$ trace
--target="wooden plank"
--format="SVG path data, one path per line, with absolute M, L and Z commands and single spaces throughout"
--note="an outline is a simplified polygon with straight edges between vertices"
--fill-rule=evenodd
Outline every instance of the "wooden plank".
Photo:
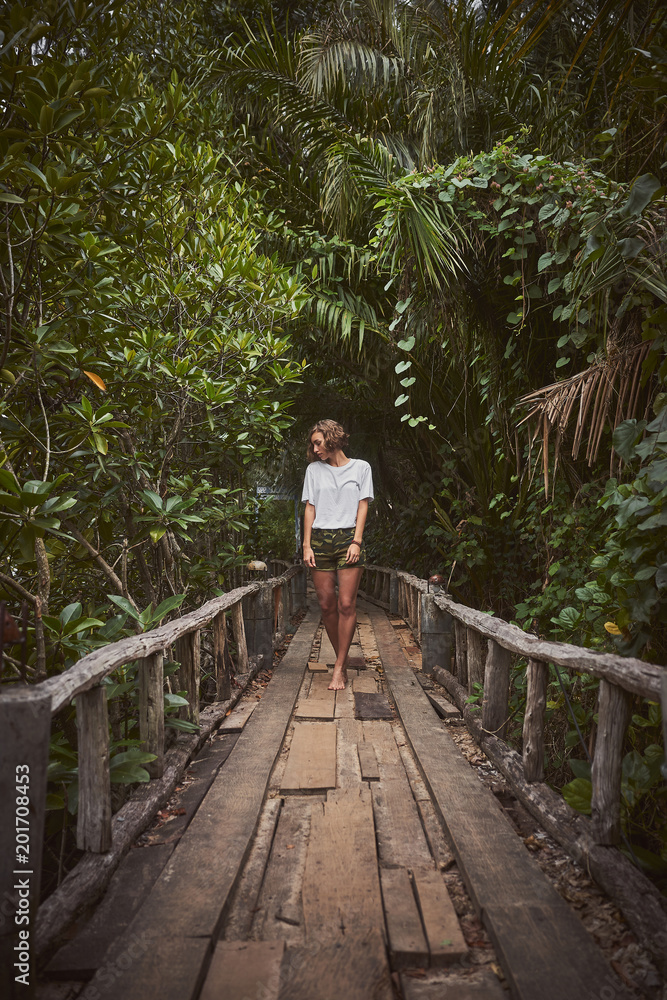
M 300 699 L 295 712 L 295 719 L 318 719 L 333 720 L 335 716 L 335 708 L 336 692 L 328 689 L 328 685 L 331 681 L 329 674 L 313 673 L 309 695 L 305 700 Z
M 228 647 L 226 612 L 221 612 L 213 619 L 213 669 L 216 682 L 216 700 L 221 701 L 229 699 L 231 695 L 231 669 L 233 665 Z
M 257 700 L 246 700 L 238 703 L 234 709 L 223 721 L 217 730 L 220 734 L 224 733 L 241 732 L 253 712 L 259 703 Z
M 362 778 L 357 749 L 357 744 L 363 741 L 363 723 L 351 717 L 335 720 L 338 732 L 337 749 L 337 787 L 359 786 Z
M 329 669 L 326 663 L 318 661 L 308 661 L 308 670 L 312 672 L 322 672 L 327 673 Z
M 287 763 L 281 784 L 281 790 L 285 792 L 307 791 L 323 791 L 336 786 L 336 745 L 337 731 L 334 723 L 320 723 L 298 722 L 294 726 L 294 730 Z
M 189 704 L 179 709 L 179 717 L 197 724 L 199 723 L 199 691 L 201 667 L 201 654 L 200 631 L 196 630 L 178 638 L 175 644 L 175 658 L 180 664 L 177 676 L 180 690 L 184 690 Z
M 383 865 L 389 867 L 433 866 L 434 862 L 431 856 L 421 823 L 418 811 L 405 773 L 385 780 L 381 770 L 380 782 L 371 785 L 379 855 Z
M 320 646 L 319 661 L 324 662 L 332 666 L 335 662 L 336 654 L 332 644 L 324 628 L 323 628 L 321 633 Z
M 315 947 L 287 948 L 283 964 L 280 1000 L 363 1000 L 392 1000 L 393 994 L 388 963 L 381 933 L 376 927 L 361 934 L 351 935 L 343 942 Z
M 484 685 L 484 691 L 482 705 L 482 725 L 487 732 L 497 736 L 502 739 L 506 738 L 509 715 L 509 688 L 512 659 L 512 654 L 493 640 L 489 640 L 485 666 Z
M 422 773 L 446 828 L 461 872 L 477 910 L 481 915 L 500 956 L 512 956 L 515 942 L 522 938 L 527 949 L 533 948 L 530 930 L 505 919 L 502 908 L 508 908 L 517 921 L 522 908 L 548 911 L 553 931 L 551 943 L 545 940 L 544 952 L 532 951 L 526 962 L 525 976 L 535 969 L 535 983 L 522 996 L 547 1000 L 562 1000 L 564 996 L 589 1000 L 590 994 L 581 984 L 590 982 L 589 971 L 594 970 L 599 982 L 612 972 L 595 945 L 587 936 L 578 918 L 560 897 L 515 833 L 491 792 L 480 781 L 434 713 L 424 693 L 416 683 L 391 626 L 386 619 L 377 614 L 373 618 L 381 659 L 404 727 Z M 548 982 L 538 972 L 535 954 L 550 954 L 551 977 Z M 563 948 L 561 941 L 580 941 L 576 949 Z M 501 958 L 506 976 L 511 974 L 507 960 Z M 627 991 L 621 990 L 615 996 L 627 999 Z
M 260 892 L 253 907 L 255 911 L 250 936 L 257 940 L 282 939 L 293 945 L 304 943 L 305 935 L 301 890 L 311 823 L 311 807 L 314 800 L 307 798 L 287 798 L 282 807 Z
M 607 996 L 629 1000 L 628 992 L 606 962 L 592 939 L 575 916 L 570 920 L 562 920 L 562 910 L 570 912 L 565 901 L 554 892 L 554 905 L 546 903 L 499 902 L 488 908 L 488 931 L 512 989 L 512 994 L 519 1000 L 531 1000 L 548 997 L 588 1000 L 592 997 Z
M 103 962 L 110 945 L 127 927 L 166 864 L 174 848 L 174 844 L 160 844 L 131 850 L 117 869 L 103 898 L 91 918 L 81 929 L 74 939 L 66 943 L 55 955 L 45 970 L 47 976 L 68 976 L 72 979 L 88 979 Z
M 280 982 L 280 970 L 285 946 L 284 941 L 218 941 L 199 1000 L 219 1000 L 223 997 L 227 1000 L 246 1000 L 260 997 L 264 1000 L 273 1000 L 278 997 Z
M 367 693 L 374 694 L 378 693 L 378 688 L 376 680 L 374 676 L 371 674 L 353 678 L 352 685 L 352 689 L 354 693 Z
M 341 944 L 383 925 L 383 916 L 376 851 L 373 812 L 368 789 L 364 785 L 329 792 L 326 803 L 313 803 L 310 835 L 302 888 L 304 918 L 307 944 Z
M 426 695 L 440 717 L 444 719 L 460 719 L 461 715 L 459 709 L 445 698 L 434 691 L 427 690 Z
M 239 601 L 231 607 L 232 627 L 233 633 L 237 648 L 237 672 L 242 673 L 247 671 L 249 662 L 242 603 Z
M 373 746 L 370 743 L 362 742 L 357 744 L 357 747 L 362 779 L 366 781 L 378 781 L 380 777 L 377 759 Z
M 336 691 L 335 708 L 335 719 L 355 719 L 355 705 L 352 685 L 349 681 L 343 690 Z
M 268 859 L 273 843 L 276 826 L 281 812 L 282 798 L 268 798 L 264 805 L 249 855 L 235 888 L 229 910 L 225 918 L 224 928 L 221 937 L 228 941 L 246 941 L 250 935 L 260 890 L 262 886 Z
M 502 987 L 497 977 L 492 971 L 485 969 L 474 970 L 468 969 L 458 974 L 444 974 L 440 972 L 432 973 L 426 976 L 413 977 L 408 973 L 402 973 L 400 977 L 401 988 L 404 1000 L 507 1000 L 508 994 Z
M 359 719 L 365 720 L 380 719 L 392 719 L 394 716 L 393 711 L 385 695 L 378 693 L 354 692 L 355 704 L 355 716 Z
M 226 762 L 151 892 L 118 943 L 121 950 L 130 948 L 136 939 L 160 942 L 165 948 L 150 948 L 127 968 L 110 969 L 107 961 L 91 982 L 100 992 L 111 978 L 113 997 L 123 996 L 124 1000 L 144 1000 L 148 996 L 160 995 L 161 1000 L 187 1000 L 199 987 L 203 957 L 219 930 L 235 884 L 250 847 L 262 807 L 270 775 L 281 746 L 303 676 L 320 614 L 309 613 L 293 638 L 286 654 Z
M 438 967 L 463 959 L 468 955 L 468 949 L 455 910 L 445 884 L 440 873 L 430 869 L 414 869 L 413 874 L 415 893 L 419 904 L 429 950 L 431 966 Z
M 424 967 L 428 964 L 429 952 L 408 872 L 404 869 L 381 869 L 381 884 L 389 942 L 390 958 L 392 969 L 399 970 L 414 966 Z

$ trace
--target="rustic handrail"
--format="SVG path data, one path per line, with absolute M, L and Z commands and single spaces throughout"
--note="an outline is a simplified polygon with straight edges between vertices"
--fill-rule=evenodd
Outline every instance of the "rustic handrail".
M 434 600 L 438 607 L 466 626 L 514 653 L 529 658 L 553 662 L 568 670 L 587 673 L 598 678 L 607 680 L 634 694 L 659 701 L 664 667 L 637 659 L 593 650 L 567 643 L 544 640 L 494 616 L 455 602 L 445 595 L 434 593 Z M 428 582 L 406 572 L 373 565 L 368 565 L 366 569 L 373 572 L 396 574 L 397 578 L 421 593 L 428 592 Z
M 31 926 L 39 898 L 39 875 L 45 812 L 51 718 L 75 700 L 78 735 L 79 807 L 77 821 L 77 846 L 88 855 L 108 855 L 113 846 L 107 693 L 103 680 L 118 668 L 134 661 L 137 665 L 140 745 L 155 758 L 146 765 L 151 779 L 162 779 L 165 759 L 164 706 L 164 654 L 173 645 L 179 665 L 178 687 L 186 693 L 187 704 L 179 710 L 181 717 L 198 724 L 201 665 L 200 631 L 207 626 L 213 626 L 213 677 L 222 719 L 226 706 L 232 705 L 231 670 L 234 665 L 229 654 L 226 615 L 229 611 L 237 653 L 236 673 L 251 677 L 250 662 L 270 664 L 276 639 L 293 608 L 305 606 L 306 589 L 304 567 L 294 564 L 280 576 L 261 582 L 253 582 L 212 600 L 193 611 L 141 635 L 125 638 L 89 653 L 63 673 L 35 685 L 13 684 L 0 689 L 0 791 L 7 800 L 21 794 L 20 807 L 29 818 L 27 830 L 19 830 L 21 838 L 30 837 L 30 870 L 20 888 L 28 902 Z M 12 901 L 18 888 L 10 864 L 0 871 L 0 898 Z M 9 937 L 1 943 L 2 958 L 10 958 L 12 942 Z M 160 803 L 155 797 L 146 808 L 157 809 Z M 10 857 L 10 841 L 6 839 L 4 857 Z M 26 906 L 17 896 L 16 906 Z

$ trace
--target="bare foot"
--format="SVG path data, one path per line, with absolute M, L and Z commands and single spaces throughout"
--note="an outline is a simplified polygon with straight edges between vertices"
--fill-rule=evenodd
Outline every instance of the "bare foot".
M 340 667 L 334 666 L 333 674 L 331 682 L 328 687 L 329 690 L 343 690 L 346 686 L 348 678 L 346 666 Z

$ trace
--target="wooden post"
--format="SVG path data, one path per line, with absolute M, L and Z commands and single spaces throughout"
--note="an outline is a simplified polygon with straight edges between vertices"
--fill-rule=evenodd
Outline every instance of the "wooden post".
M 237 649 L 237 673 L 246 673 L 249 667 L 248 658 L 248 653 L 242 603 L 239 601 L 231 607 L 232 623 L 232 627 Z
M 613 845 L 621 839 L 621 773 L 624 738 L 630 716 L 632 696 L 623 689 L 601 678 L 599 692 L 598 730 L 592 769 L 592 800 L 591 804 L 592 834 L 595 842 L 602 845 Z
M 307 572 L 303 565 L 293 579 L 294 588 L 293 592 L 294 596 L 294 610 L 301 610 L 307 608 Z
M 2 689 L 0 697 L 0 800 L 3 804 L 4 817 L 0 827 L 0 995 L 7 1000 L 33 997 L 36 981 L 34 931 L 40 895 L 40 882 L 51 722 L 51 696 L 40 691 L 40 686 L 27 686 L 16 684 Z M 30 947 L 20 952 L 21 941 L 19 930 L 30 930 Z M 28 923 L 16 924 L 16 914 L 28 917 Z M 24 982 L 16 982 L 16 976 L 26 974 Z
M 509 712 L 509 686 L 512 655 L 510 651 L 501 646 L 494 640 L 489 640 L 485 669 L 484 684 L 484 692 L 482 706 L 482 727 L 489 733 L 505 740 L 507 727 L 507 720 Z
M 399 580 L 395 571 L 393 569 L 389 575 L 389 610 L 391 614 L 398 615 L 399 613 Z
M 419 639 L 418 632 L 418 592 L 414 586 L 410 585 L 410 624 L 413 634 L 417 640 Z
M 374 587 L 373 590 L 373 595 L 376 600 L 380 600 L 381 598 L 382 575 L 379 569 L 375 571 Z
M 96 853 L 103 853 L 109 850 L 112 843 L 108 713 L 105 685 L 101 685 L 76 696 L 76 708 L 78 735 L 78 782 L 79 786 L 77 832 L 77 849 Z
M 139 699 L 139 730 L 143 751 L 157 755 L 155 760 L 144 765 L 152 778 L 162 777 L 164 768 L 164 674 L 163 669 L 164 659 L 163 650 L 148 657 L 138 659 Z
M 435 602 L 433 593 L 420 593 L 421 613 L 421 634 L 422 670 L 427 674 L 432 674 L 434 666 L 440 666 L 449 671 L 450 663 L 451 635 L 451 617 L 448 613 L 441 610 Z
M 470 694 L 474 692 L 474 683 L 484 684 L 485 668 L 487 653 L 487 640 L 482 636 L 472 627 L 467 627 L 466 632 L 468 686 Z
M 213 649 L 214 673 L 216 684 L 216 701 L 227 701 L 231 696 L 231 660 L 228 648 L 226 617 L 226 612 L 220 612 L 213 620 Z
M 461 622 L 455 619 L 454 624 L 455 650 L 455 669 L 457 680 L 462 686 L 467 687 L 468 685 L 467 642 L 467 631 L 465 625 Z
M 381 598 L 383 603 L 389 605 L 390 593 L 390 574 L 387 572 L 383 572 L 382 577 L 382 583 Z
M 256 597 L 254 612 L 255 612 L 254 627 L 254 656 L 262 655 L 265 667 L 271 668 L 273 660 L 274 616 L 274 606 L 273 588 L 270 583 L 264 583 L 260 585 L 260 590 Z
M 529 782 L 543 781 L 544 776 L 544 723 L 549 671 L 547 663 L 529 658 L 527 669 L 527 688 L 526 705 L 523 728 L 523 763 L 525 779 Z
M 188 701 L 188 707 L 184 706 L 179 713 L 179 717 L 184 718 L 196 724 L 199 724 L 199 695 L 200 673 L 200 630 L 194 630 L 176 640 L 176 660 L 180 662 L 179 677 L 179 685 L 181 690 L 185 690 Z

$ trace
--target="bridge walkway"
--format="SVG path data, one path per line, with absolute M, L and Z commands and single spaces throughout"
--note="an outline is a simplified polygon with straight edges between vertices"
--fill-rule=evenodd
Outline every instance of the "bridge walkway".
M 333 653 L 311 598 L 310 607 L 261 697 L 253 692 L 239 704 L 191 766 L 176 807 L 164 811 L 161 824 L 142 838 L 120 867 L 93 918 L 54 956 L 38 994 L 39 1000 L 146 1000 L 154 996 L 167 1000 L 383 1000 L 593 1000 L 613 988 L 615 998 L 630 997 L 581 922 L 540 869 L 491 793 L 459 751 L 448 729 L 459 716 L 454 706 L 441 705 L 442 720 L 420 685 L 393 623 L 383 610 L 361 599 L 346 691 L 328 692 Z

